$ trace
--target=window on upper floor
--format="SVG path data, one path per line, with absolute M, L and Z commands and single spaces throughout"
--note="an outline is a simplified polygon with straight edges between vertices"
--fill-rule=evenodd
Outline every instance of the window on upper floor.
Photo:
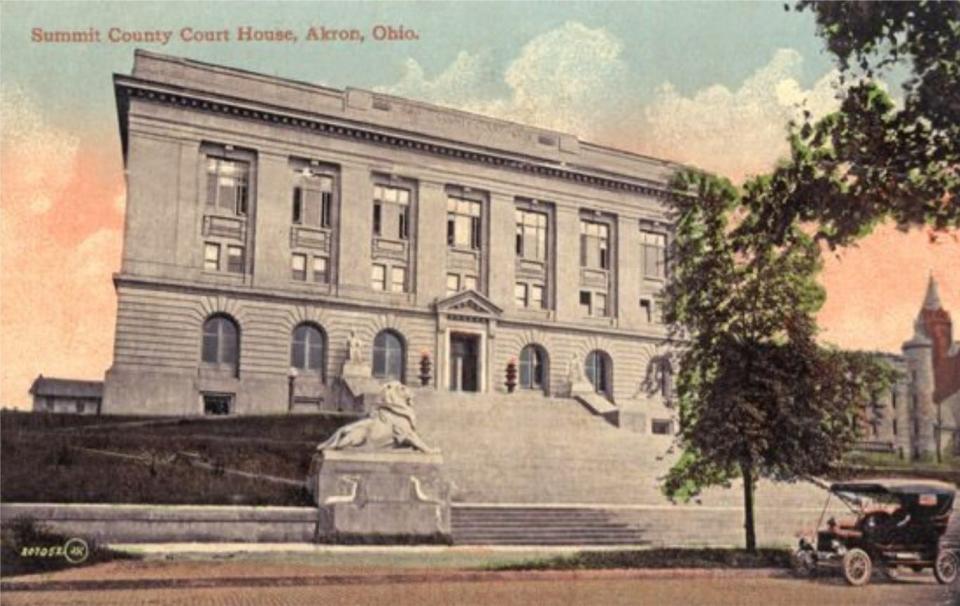
M 243 216 L 248 213 L 250 166 L 249 162 L 213 156 L 208 156 L 206 170 L 206 206 L 214 207 L 232 214 Z
M 582 315 L 594 317 L 605 317 L 609 315 L 608 304 L 608 297 L 606 293 L 600 291 L 580 290 L 579 301 Z
M 581 219 L 581 244 L 580 259 L 581 267 L 606 270 L 610 269 L 610 226 L 606 223 Z
M 204 270 L 213 272 L 222 271 L 230 273 L 244 273 L 245 269 L 244 246 L 224 244 L 217 242 L 204 242 Z
M 541 261 L 546 261 L 547 231 L 548 214 L 521 209 L 516 211 L 516 223 L 515 250 L 517 257 L 530 260 Z
M 411 192 L 408 188 L 377 184 L 374 187 L 373 214 L 373 234 L 377 237 L 382 237 L 390 239 L 408 240 L 410 233 L 410 222 Z
M 643 277 L 649 279 L 664 279 L 666 274 L 666 235 L 662 233 L 647 231 L 641 231 L 640 236 L 641 240 L 642 252 Z
M 451 194 L 448 198 L 447 209 L 447 241 L 449 246 L 457 248 L 477 250 L 481 248 L 482 237 L 481 232 L 481 222 L 482 206 L 480 201 L 456 196 Z
M 297 170 L 297 176 L 292 195 L 292 223 L 311 227 L 330 228 L 333 202 L 334 182 L 333 176 L 314 168 L 304 167 Z
M 379 291 L 386 291 L 386 265 L 380 264 L 372 264 L 371 283 L 371 289 Z
M 406 281 L 407 275 L 406 268 L 401 266 L 392 266 L 390 269 L 390 291 L 392 292 L 399 293 L 406 292 Z

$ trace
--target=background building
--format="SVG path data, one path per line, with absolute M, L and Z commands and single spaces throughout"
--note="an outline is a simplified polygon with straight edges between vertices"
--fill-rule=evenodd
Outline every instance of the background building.
M 104 412 L 131 414 L 258 414 L 351 407 L 373 382 L 393 378 L 416 385 L 422 381 L 432 389 L 478 393 L 504 391 L 508 363 L 516 364 L 519 390 L 533 396 L 576 395 L 595 412 L 613 414 L 638 431 L 672 432 L 669 351 L 657 296 L 664 283 L 670 227 L 665 202 L 676 165 L 582 142 L 575 137 L 356 89 L 343 91 L 138 51 L 132 75 L 114 77 L 127 179 L 127 204 L 122 267 L 115 277 L 118 305 L 114 362 L 106 376 Z
M 29 391 L 33 399 L 33 412 L 69 413 L 78 414 L 99 414 L 101 410 L 101 405 L 103 393 L 103 381 L 87 381 L 44 377 L 41 373 L 34 381 Z
M 882 354 L 900 373 L 901 378 L 889 393 L 877 398 L 865 417 L 865 435 L 869 441 L 879 444 L 888 444 L 906 457 L 917 459 L 932 459 L 943 453 L 960 454 L 960 343 L 953 341 L 952 321 L 948 312 L 943 309 L 935 279 L 931 276 L 923 303 L 915 323 L 913 337 L 903 344 L 903 355 Z

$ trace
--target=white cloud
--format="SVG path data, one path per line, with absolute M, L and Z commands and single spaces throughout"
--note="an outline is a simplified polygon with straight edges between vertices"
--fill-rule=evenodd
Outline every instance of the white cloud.
M 75 135 L 49 125 L 35 106 L 34 102 L 19 88 L 5 88 L 0 91 L 0 134 L 3 162 L 7 169 L 14 165 L 17 169 L 4 171 L 4 183 L 5 205 L 8 212 L 11 204 L 22 213 L 43 214 L 52 207 L 52 203 L 66 187 L 73 175 L 79 142 Z
M 627 74 L 626 63 L 621 59 L 622 43 L 603 28 L 592 29 L 576 22 L 568 22 L 561 27 L 537 36 L 524 46 L 502 75 L 497 74 L 488 55 L 484 53 L 472 55 L 462 50 L 450 65 L 432 79 L 427 77 L 418 62 L 408 58 L 402 78 L 395 85 L 379 88 L 384 92 L 410 97 L 501 118 L 572 133 L 588 138 L 598 130 L 598 112 L 606 118 L 614 112 L 614 105 L 623 102 L 610 93 L 618 88 Z M 506 84 L 510 92 L 506 97 L 477 99 L 477 91 L 491 86 Z
M 819 117 L 837 108 L 837 72 L 828 73 L 806 90 L 797 81 L 803 57 L 793 49 L 779 49 L 768 64 L 758 69 L 735 90 L 717 84 L 699 90 L 691 96 L 683 96 L 668 82 L 658 89 L 655 100 L 644 109 L 642 119 L 645 126 L 641 145 L 646 153 L 663 155 L 682 162 L 686 162 L 739 179 L 746 175 L 764 172 L 788 152 L 785 126 L 792 119 L 800 119 L 805 108 Z

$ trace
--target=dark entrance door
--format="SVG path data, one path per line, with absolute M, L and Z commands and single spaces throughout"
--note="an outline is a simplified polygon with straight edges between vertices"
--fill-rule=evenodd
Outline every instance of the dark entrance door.
M 474 392 L 479 391 L 479 359 L 478 355 L 479 345 L 479 336 L 453 333 L 450 338 L 450 390 L 455 391 L 465 391 Z

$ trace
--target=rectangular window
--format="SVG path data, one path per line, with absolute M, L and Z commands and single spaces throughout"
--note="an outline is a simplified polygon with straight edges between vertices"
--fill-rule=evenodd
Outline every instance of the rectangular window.
M 448 245 L 453 247 L 477 250 L 481 249 L 481 205 L 479 201 L 450 196 L 448 202 L 447 237 Z
M 244 273 L 245 269 L 244 258 L 244 250 L 242 246 L 227 246 L 227 271 L 233 273 Z
M 670 435 L 672 432 L 672 422 L 668 420 L 662 420 L 654 419 L 652 422 L 652 433 L 659 435 Z
M 537 284 L 532 284 L 530 291 L 530 307 L 536 309 L 542 309 L 545 307 L 544 302 L 544 286 Z
M 313 281 L 319 283 L 329 283 L 328 270 L 328 261 L 326 257 L 317 256 L 313 258 Z
M 587 316 L 591 315 L 592 311 L 592 293 L 589 291 L 580 291 L 579 300 L 582 315 Z
M 898 435 L 898 432 L 897 419 L 893 419 L 892 422 L 892 432 L 894 436 Z
M 641 231 L 641 235 L 643 274 L 645 278 L 656 279 L 663 279 L 665 276 L 665 265 L 666 235 L 661 233 Z
M 464 275 L 463 278 L 463 290 L 477 290 L 477 277 L 470 275 Z
M 457 274 L 447 274 L 446 283 L 447 294 L 449 295 L 458 292 L 460 289 L 460 276 Z
M 390 238 L 395 237 L 401 240 L 409 239 L 410 221 L 410 207 L 411 193 L 409 189 L 380 184 L 374 186 L 374 227 L 373 231 L 375 236 L 382 236 L 385 232 Z
M 291 258 L 291 274 L 293 279 L 296 280 L 302 281 L 306 280 L 306 276 L 307 256 L 304 254 L 293 254 Z
M 544 261 L 546 257 L 547 225 L 547 215 L 543 213 L 524 210 L 516 210 L 516 253 L 518 257 L 531 260 Z
M 527 293 L 527 285 L 524 283 L 515 283 L 515 298 L 517 306 L 521 308 L 524 308 L 528 306 Z
M 220 245 L 215 243 L 211 243 L 205 243 L 204 252 L 204 269 L 208 271 L 219 271 L 220 267 Z
M 608 311 L 607 304 L 608 298 L 605 293 L 595 293 L 594 298 L 594 304 L 593 315 L 601 317 L 604 317 L 608 315 Z
M 581 266 L 585 267 L 605 270 L 610 269 L 609 238 L 609 224 L 581 220 Z
M 215 207 L 237 215 L 246 215 L 248 207 L 249 179 L 249 164 L 246 162 L 215 157 L 207 157 L 207 205 Z
M 391 268 L 391 292 L 405 292 L 406 288 L 406 268 L 396 266 Z
M 386 290 L 386 266 L 381 264 L 374 264 L 372 268 L 371 287 L 375 290 L 382 291 Z
M 647 298 L 640 299 L 640 304 L 642 316 L 648 324 L 653 321 L 652 306 L 652 301 Z
M 299 187 L 295 187 L 293 191 L 292 212 L 292 223 L 297 224 L 301 224 L 303 220 L 302 193 L 302 189 Z
M 308 168 L 298 171 L 300 174 L 299 185 L 295 186 L 293 192 L 293 211 L 292 215 L 293 223 L 315 227 L 330 228 L 331 220 L 334 181 L 332 176 L 316 172 Z

